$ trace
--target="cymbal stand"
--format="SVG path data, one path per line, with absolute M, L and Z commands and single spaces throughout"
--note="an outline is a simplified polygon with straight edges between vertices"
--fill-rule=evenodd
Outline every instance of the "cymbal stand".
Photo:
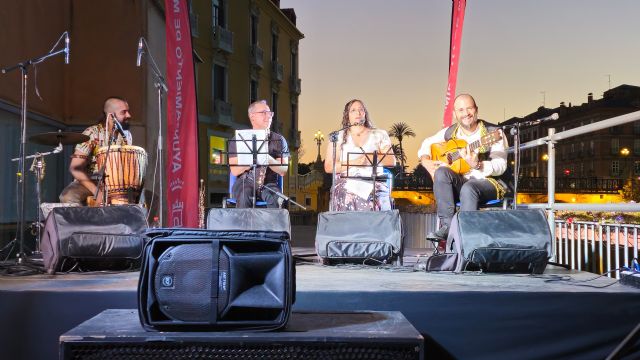
M 63 149 L 62 143 L 59 143 L 59 145 L 51 151 L 42 153 L 38 152 L 32 155 L 26 156 L 25 159 L 33 159 L 33 162 L 30 171 L 34 172 L 36 177 L 36 191 L 37 199 L 36 210 L 37 214 L 36 233 L 36 249 L 33 253 L 41 253 L 39 248 L 41 232 L 42 222 L 40 206 L 41 202 L 41 181 L 44 176 L 44 168 L 45 166 L 44 157 L 49 155 L 61 153 Z M 14 158 L 10 161 L 20 161 L 20 158 Z
M 22 263 L 26 257 L 24 250 L 25 211 L 24 208 L 26 187 L 24 176 L 25 170 L 25 166 L 27 115 L 28 68 L 32 65 L 38 64 L 51 57 L 62 54 L 67 54 L 69 50 L 65 48 L 57 51 L 53 51 L 66 35 L 67 37 L 69 32 L 65 31 L 58 40 L 50 52 L 43 56 L 26 60 L 12 66 L 1 69 L 3 74 L 19 69 L 21 72 L 21 132 L 17 178 L 18 192 L 17 207 L 18 223 L 17 235 L 16 239 L 19 243 L 19 252 L 17 256 L 18 263 Z

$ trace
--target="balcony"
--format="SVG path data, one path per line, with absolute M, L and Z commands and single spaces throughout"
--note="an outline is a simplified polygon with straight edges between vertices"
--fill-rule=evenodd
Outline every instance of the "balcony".
M 273 80 L 278 82 L 282 82 L 284 77 L 284 67 L 283 65 L 276 62 L 277 61 L 272 61 L 272 78 Z
M 263 49 L 256 45 L 250 45 L 250 64 L 255 66 L 261 69 L 264 67 L 264 53 Z
M 290 91 L 295 94 L 300 95 L 301 91 L 301 79 L 292 77 L 290 79 Z
M 229 126 L 233 126 L 232 106 L 231 104 L 217 98 L 214 102 L 214 121 L 221 125 Z
M 215 26 L 213 32 L 213 41 L 212 45 L 214 49 L 220 50 L 225 52 L 229 54 L 233 54 L 233 33 L 225 28 L 219 26 Z

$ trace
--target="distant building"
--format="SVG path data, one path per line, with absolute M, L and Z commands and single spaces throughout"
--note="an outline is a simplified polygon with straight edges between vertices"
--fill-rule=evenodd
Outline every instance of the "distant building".
M 640 121 L 634 122 L 570 138 L 559 142 L 556 147 L 556 178 L 626 179 L 640 176 Z M 547 136 L 549 128 L 556 128 L 556 133 L 636 111 L 640 110 L 640 87 L 629 85 L 622 85 L 606 91 L 601 99 L 595 99 L 590 92 L 585 103 L 576 106 L 562 102 L 558 108 L 542 108 L 522 118 L 516 117 L 507 120 L 500 125 L 540 119 L 555 113 L 559 115 L 559 120 L 542 122 L 536 125 L 521 127 L 521 143 Z M 521 176 L 530 178 L 547 177 L 546 146 L 539 146 L 521 151 Z M 513 146 L 513 136 L 508 141 Z
M 293 9 L 280 9 L 278 0 L 223 0 L 203 1 L 191 0 L 190 5 L 193 43 L 195 54 L 199 61 L 196 66 L 199 124 L 200 177 L 205 179 L 209 193 L 207 207 L 220 206 L 223 197 L 228 194 L 228 171 L 223 155 L 226 150 L 226 140 L 233 137 L 235 130 L 250 128 L 247 112 L 248 105 L 255 100 L 265 99 L 275 113 L 272 129 L 285 137 L 291 151 L 289 169 L 289 175 L 285 180 L 285 192 L 295 191 L 294 181 L 289 181 L 297 175 L 297 150 L 300 146 L 300 132 L 298 128 L 298 98 L 301 92 L 301 80 L 298 73 L 299 42 L 304 36 L 296 27 L 296 16 Z

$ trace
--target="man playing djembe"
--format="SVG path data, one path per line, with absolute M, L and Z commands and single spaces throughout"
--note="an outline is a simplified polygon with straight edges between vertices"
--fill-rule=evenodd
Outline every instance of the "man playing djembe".
M 87 198 L 92 198 L 98 193 L 96 201 L 100 205 L 103 201 L 102 189 L 98 192 L 98 185 L 96 176 L 100 170 L 97 160 L 99 152 L 104 152 L 111 141 L 111 149 L 120 145 L 132 145 L 132 137 L 128 127 L 128 122 L 131 117 L 127 101 L 121 98 L 113 96 L 106 99 L 103 107 L 104 118 L 96 124 L 84 130 L 83 134 L 89 136 L 89 140 L 77 145 L 71 159 L 69 170 L 74 179 L 62 192 L 59 197 L 61 202 L 87 205 Z M 146 152 L 144 158 L 144 165 L 146 168 Z M 122 131 L 118 131 L 117 120 Z M 144 174 L 144 168 L 141 173 Z

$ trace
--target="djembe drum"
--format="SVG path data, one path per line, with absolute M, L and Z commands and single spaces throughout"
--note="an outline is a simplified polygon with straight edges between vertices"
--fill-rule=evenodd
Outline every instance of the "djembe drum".
M 108 201 L 112 204 L 127 204 L 135 201 L 139 196 L 141 192 L 147 165 L 147 155 L 145 150 L 141 147 L 129 145 L 111 145 L 107 158 L 107 147 L 101 147 L 96 154 L 96 160 L 97 168 L 101 169 L 106 161 L 105 174 L 105 182 L 108 192 Z

